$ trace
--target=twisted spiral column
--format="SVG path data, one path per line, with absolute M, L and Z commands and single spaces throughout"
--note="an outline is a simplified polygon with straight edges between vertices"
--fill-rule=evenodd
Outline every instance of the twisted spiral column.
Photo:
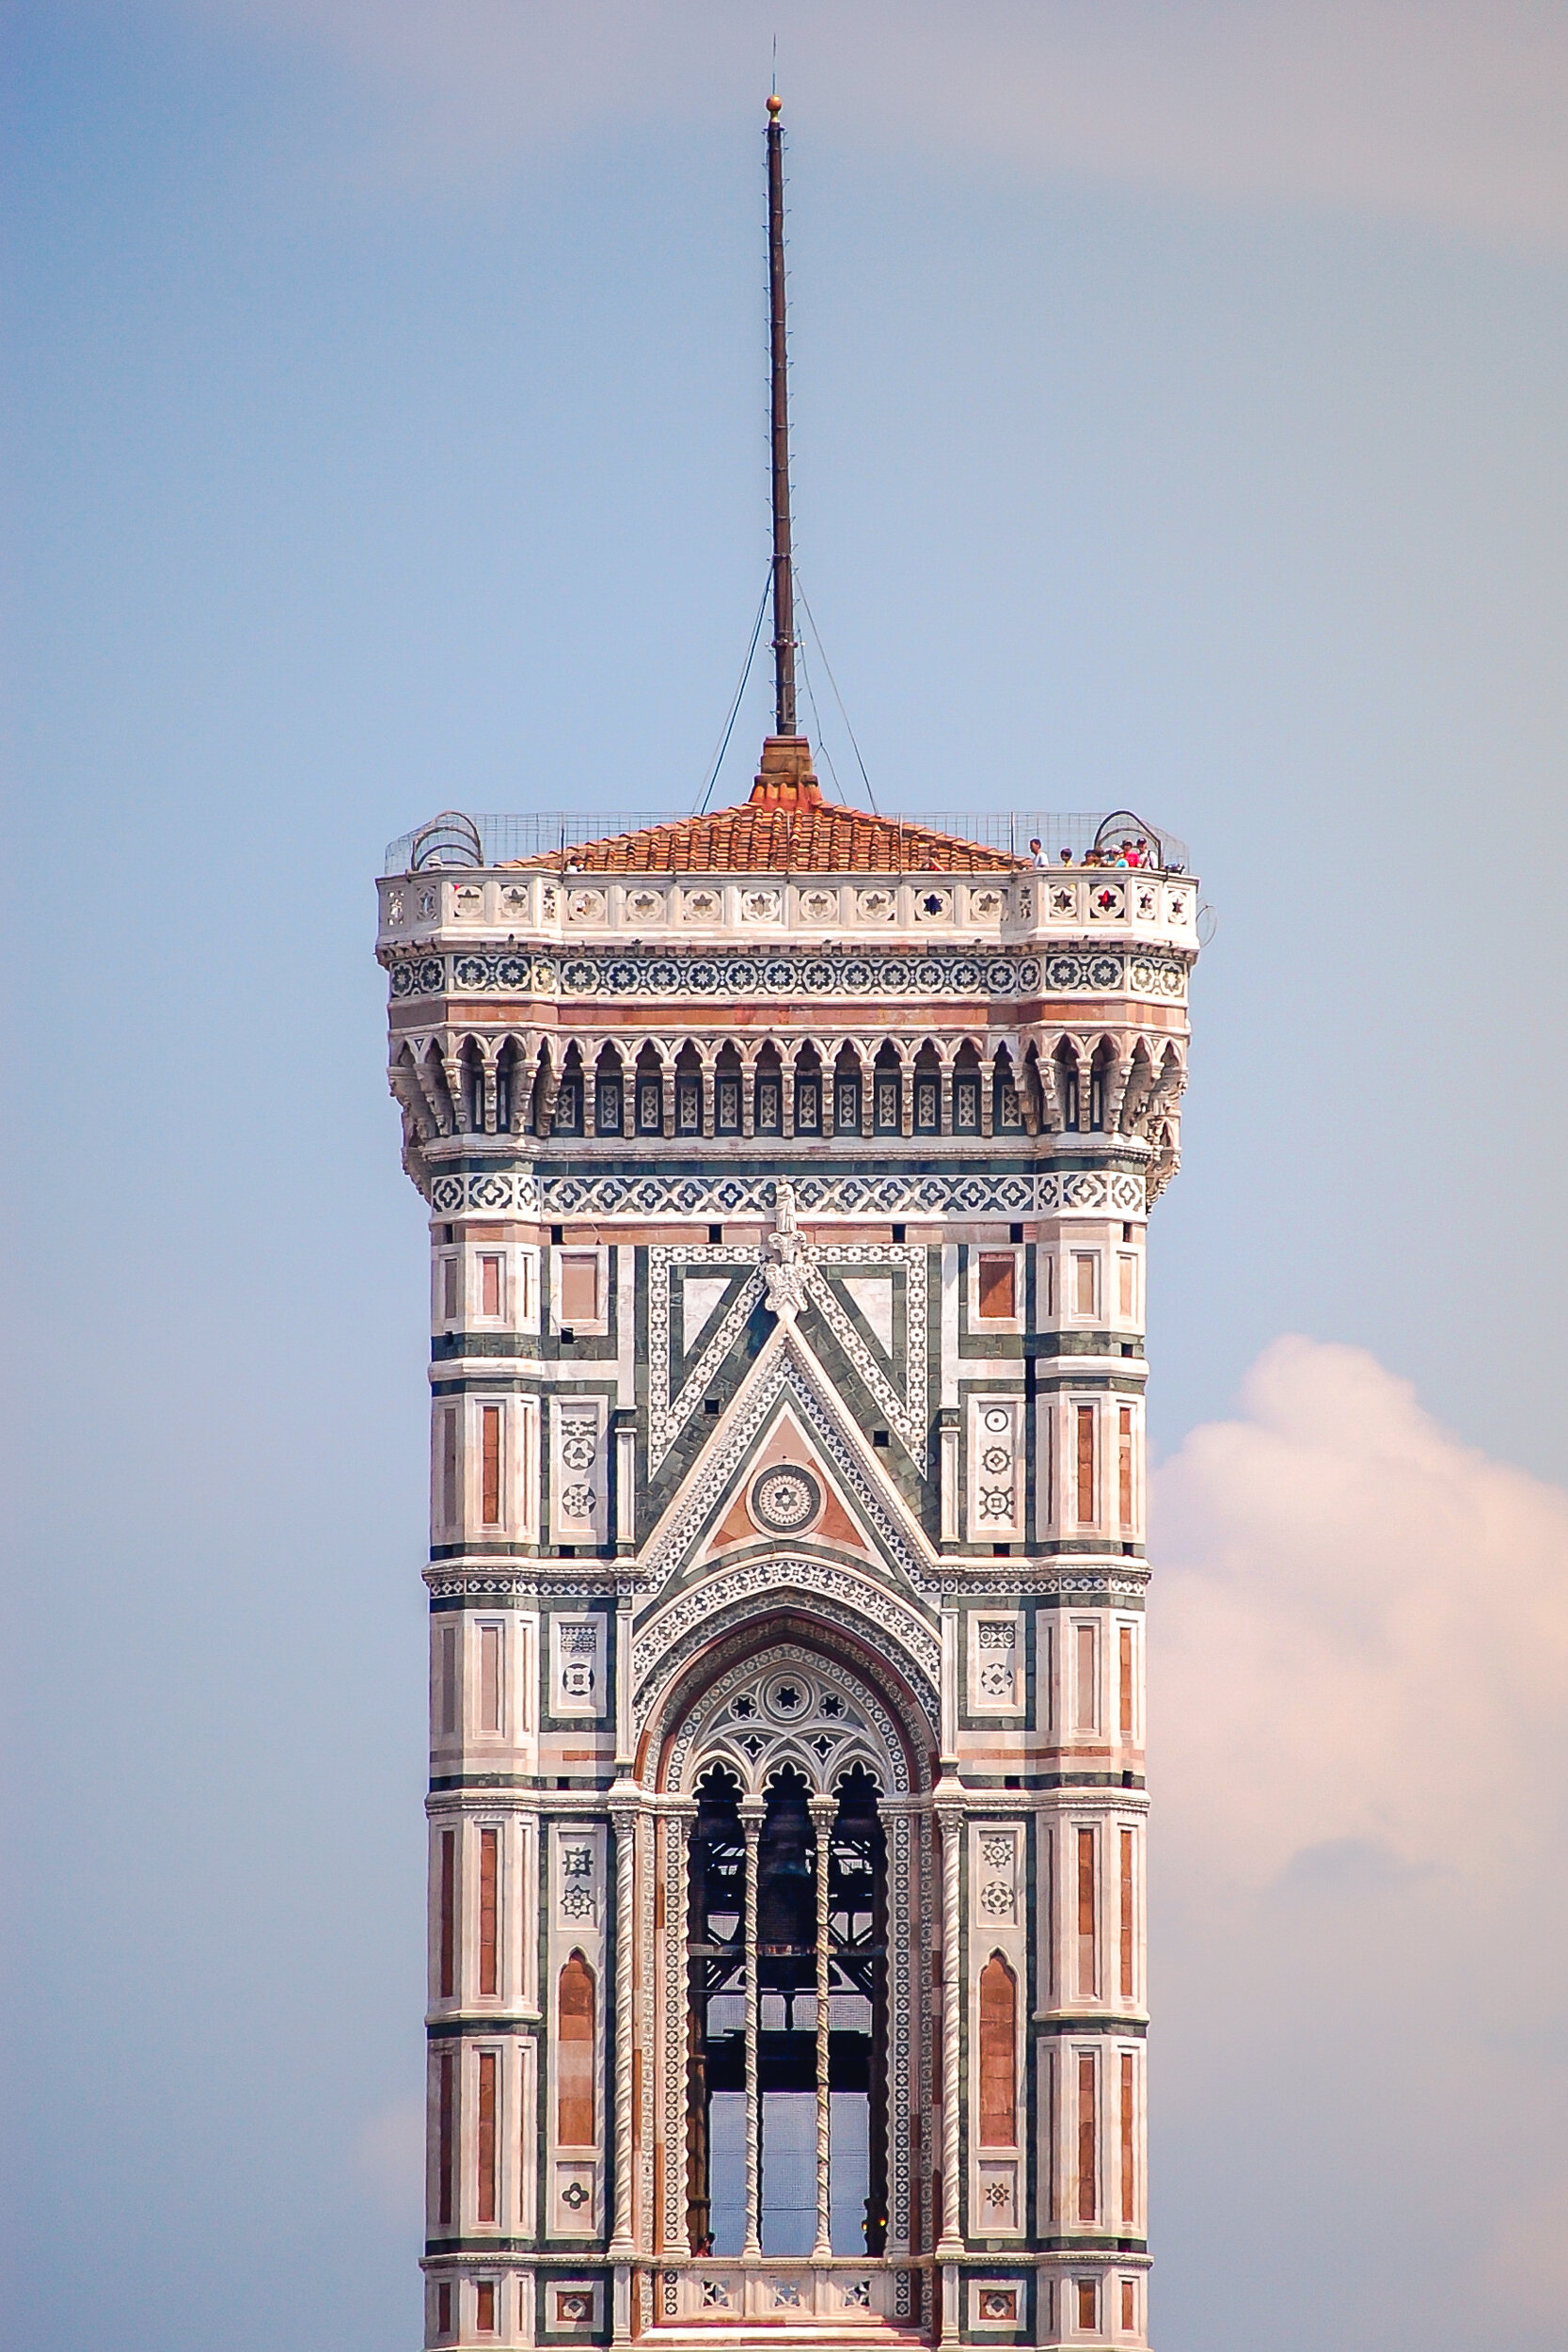
M 744 1999 L 744 2046 L 746 2121 L 745 2175 L 746 2218 L 742 2257 L 760 2257 L 760 2103 L 758 2052 L 759 2026 L 758 1874 L 760 1835 L 766 1805 L 760 1797 L 742 1798 L 738 1807 L 745 1842 Z
M 837 1800 L 831 1796 L 812 1797 L 809 1807 L 816 1833 L 816 2217 L 814 2259 L 827 2259 L 831 2254 L 831 2148 L 830 2017 L 831 1923 L 829 1878 L 832 1831 L 837 1813 Z
M 663 2104 L 664 2181 L 663 2248 L 668 2250 L 686 2250 L 688 2244 L 686 2163 L 689 2088 L 687 2067 L 688 2003 L 687 1926 L 689 1840 L 697 1807 L 690 1803 L 673 1808 L 665 1820 L 665 1937 Z
M 935 2251 L 940 2259 L 952 2259 L 961 2252 L 959 2072 L 960 2045 L 959 1955 L 960 1947 L 959 1840 L 963 1814 L 958 1807 L 946 1805 L 938 1807 L 937 1817 L 942 1838 L 943 1945 L 942 1993 L 942 2132 L 943 2149 L 942 2240 Z
M 614 2090 L 615 2118 L 613 2233 L 609 2251 L 625 2259 L 635 2250 L 632 2231 L 632 2178 L 633 2174 L 632 2092 L 634 2029 L 634 1836 L 637 1809 L 626 1804 L 611 1806 L 616 1867 L 616 1909 Z

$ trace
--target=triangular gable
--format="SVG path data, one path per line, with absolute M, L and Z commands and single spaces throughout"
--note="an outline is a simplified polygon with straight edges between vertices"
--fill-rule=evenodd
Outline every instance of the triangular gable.
M 819 1316 L 876 1408 L 917 1468 L 927 1468 L 927 1252 L 922 1244 L 809 1244 L 802 1252 L 810 1308 L 800 1335 L 809 1347 L 813 1316 Z M 657 1473 L 743 1334 L 765 1288 L 760 1264 L 746 1244 L 657 1244 L 649 1251 L 649 1458 L 651 1470 Z M 695 1312 L 685 1308 L 689 1290 Z
M 823 1448 L 810 1437 L 788 1401 L 784 1399 L 752 1458 L 746 1463 L 729 1510 L 695 1556 L 704 1560 L 735 1547 L 787 1540 L 836 1545 L 871 1559 L 878 1556 Z M 792 1487 L 798 1486 L 801 1504 L 810 1502 L 812 1487 L 792 1480 L 798 1470 L 814 1484 L 820 1501 L 808 1512 L 792 1502 Z
M 779 1327 L 770 1337 L 650 1534 L 644 1559 L 652 1590 L 687 1570 L 725 1522 L 736 1500 L 759 1465 L 782 1406 L 787 1406 L 800 1433 L 825 1466 L 835 1492 L 870 1558 L 899 1581 L 917 1590 L 936 1565 L 923 1529 L 879 1462 L 857 1423 L 798 1333 Z
M 721 1274 L 708 1277 L 688 1276 L 681 1285 L 680 1349 L 682 1357 L 689 1359 L 694 1347 L 711 1322 L 714 1312 L 721 1302 L 730 1296 L 737 1279 L 735 1275 Z
M 657 1472 L 727 1357 L 738 1343 L 764 1290 L 754 1245 L 654 1245 L 649 1251 L 648 1356 L 650 1470 Z M 685 1295 L 689 1282 L 695 1294 L 695 1313 L 687 1313 Z
M 926 1386 L 927 1375 L 927 1254 L 924 1244 L 862 1244 L 809 1245 L 804 1252 L 810 1305 L 820 1316 L 910 1458 L 924 1471 L 927 1463 L 929 1415 Z M 809 1316 L 801 1335 L 810 1344 Z
M 841 1286 L 872 1341 L 879 1348 L 891 1371 L 895 1361 L 895 1284 L 892 1272 L 874 1276 L 845 1275 Z

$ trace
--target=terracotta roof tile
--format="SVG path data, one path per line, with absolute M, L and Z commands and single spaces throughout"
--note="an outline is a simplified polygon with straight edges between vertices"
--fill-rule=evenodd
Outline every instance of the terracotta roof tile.
M 709 815 L 681 819 L 517 861 L 520 866 L 544 869 L 570 865 L 580 873 L 866 873 L 1003 871 L 1027 867 L 1028 860 L 940 833 L 920 824 L 826 803 L 787 808 L 747 803 Z

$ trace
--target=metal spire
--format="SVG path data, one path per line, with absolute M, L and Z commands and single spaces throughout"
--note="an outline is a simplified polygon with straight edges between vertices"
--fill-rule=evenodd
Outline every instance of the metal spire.
M 771 388 L 771 444 L 773 644 L 775 666 L 775 733 L 780 736 L 795 736 L 797 727 L 787 396 L 786 317 L 784 230 L 783 134 L 780 119 L 782 102 L 775 91 L 768 99 L 767 159 L 768 163 Z
M 768 194 L 771 401 L 772 597 L 775 675 L 775 730 L 764 739 L 760 769 L 753 785 L 750 804 L 793 810 L 819 808 L 823 803 L 820 787 L 812 769 L 810 741 L 798 731 L 787 405 L 786 307 L 784 268 L 782 103 L 775 90 L 768 99 L 767 148 Z

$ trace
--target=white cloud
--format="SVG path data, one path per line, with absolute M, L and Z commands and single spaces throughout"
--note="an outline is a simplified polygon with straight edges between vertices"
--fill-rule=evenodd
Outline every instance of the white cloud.
M 1157 1476 L 1157 1571 L 1150 1629 L 1156 1996 L 1170 2099 L 1163 2143 L 1201 2149 L 1240 2212 L 1257 2196 L 1256 2167 L 1308 2235 L 1332 2212 L 1341 2269 L 1357 2270 L 1356 2234 L 1375 2222 L 1379 2249 L 1352 2312 L 1311 2312 L 1328 2275 L 1301 2250 L 1300 2336 L 1283 2326 L 1269 2341 L 1287 2347 L 1332 2320 L 1345 2347 L 1463 2346 L 1560 2340 L 1568 2316 L 1560 2217 L 1568 2156 L 1562 2078 L 1568 2042 L 1568 1495 L 1460 1444 L 1420 1410 L 1410 1389 L 1362 1351 L 1290 1337 L 1268 1349 L 1248 1378 L 1242 1419 L 1199 1428 Z M 1275 2289 L 1294 2259 L 1277 2237 L 1267 2258 Z
M 1156 191 L 1246 203 L 1315 205 L 1411 218 L 1504 243 L 1560 245 L 1568 235 L 1568 11 L 1524 0 L 805 0 L 784 14 L 755 0 L 186 0 L 194 9 L 328 52 L 392 105 L 404 164 L 460 175 L 489 172 L 546 143 L 655 115 L 676 125 L 733 121 L 759 106 L 779 30 L 782 83 L 802 135 L 835 138 L 871 156 L 906 149 L 999 160 L 1028 174 L 1068 173 Z
M 1163 1553 L 1171 1555 L 1159 1593 L 1161 1708 L 1181 1737 L 1171 1754 L 1188 1839 L 1210 1867 L 1261 1884 L 1303 1848 L 1347 1837 L 1383 1841 L 1410 1862 L 1457 1862 L 1464 1840 L 1501 1838 L 1514 1856 L 1530 1851 L 1537 1834 L 1516 1793 L 1544 1772 L 1562 1789 L 1568 1680 L 1568 1496 L 1458 1444 L 1420 1410 L 1411 1391 L 1361 1351 L 1287 1338 L 1270 1349 L 1248 1377 L 1245 1420 L 1200 1428 L 1158 1478 Z M 1222 1834 L 1196 1802 L 1200 1786 L 1223 1779 L 1244 1753 L 1255 1762 L 1228 1797 Z

